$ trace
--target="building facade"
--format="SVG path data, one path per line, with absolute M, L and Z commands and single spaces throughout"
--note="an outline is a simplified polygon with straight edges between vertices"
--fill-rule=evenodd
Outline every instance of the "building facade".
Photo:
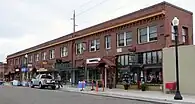
M 104 83 L 112 82 L 116 85 L 122 83 L 122 75 L 123 71 L 128 71 L 131 76 L 132 82 L 136 84 L 142 76 L 147 83 L 162 83 L 162 48 L 167 47 L 172 47 L 174 44 L 174 40 L 173 29 L 171 25 L 172 19 L 176 16 L 180 19 L 179 30 L 179 45 L 189 45 L 193 44 L 193 13 L 166 2 L 160 3 L 134 12 L 96 25 L 64 36 L 47 42 L 21 51 L 7 56 L 7 60 L 9 71 L 14 73 L 20 75 L 21 72 L 28 72 L 27 76 L 33 76 L 28 73 L 35 73 L 43 71 L 50 72 L 61 71 L 63 76 L 65 80 L 71 80 L 71 83 L 77 83 L 78 80 L 89 79 L 87 80 L 93 79 L 97 80 L 106 79 Z M 28 71 L 22 71 L 23 67 L 27 67 Z
M 5 77 L 5 76 L 7 73 L 7 64 L 2 62 L 0 62 L 0 80 L 3 81 Z

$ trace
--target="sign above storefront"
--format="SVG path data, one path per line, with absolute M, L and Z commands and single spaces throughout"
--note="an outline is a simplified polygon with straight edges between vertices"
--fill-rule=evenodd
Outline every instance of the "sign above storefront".
M 100 58 L 93 58 L 89 59 L 86 59 L 86 63 L 88 64 L 99 63 L 99 61 L 102 59 Z

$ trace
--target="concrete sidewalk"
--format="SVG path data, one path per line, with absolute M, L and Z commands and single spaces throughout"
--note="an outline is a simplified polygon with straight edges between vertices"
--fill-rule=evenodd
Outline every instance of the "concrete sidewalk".
M 195 96 L 183 95 L 183 100 L 179 101 L 180 100 L 174 100 L 174 94 L 165 94 L 161 92 L 155 91 L 144 91 L 128 90 L 127 91 L 122 89 L 105 89 L 104 93 L 103 91 L 102 93 L 102 88 L 101 90 L 100 88 L 98 92 L 94 91 L 91 91 L 91 87 L 87 87 L 83 90 L 85 91 L 80 91 L 80 89 L 70 86 L 64 86 L 63 91 L 68 91 L 81 93 L 88 94 L 97 95 L 101 96 L 114 97 L 128 99 L 139 100 L 149 102 L 163 103 L 180 104 L 195 104 Z

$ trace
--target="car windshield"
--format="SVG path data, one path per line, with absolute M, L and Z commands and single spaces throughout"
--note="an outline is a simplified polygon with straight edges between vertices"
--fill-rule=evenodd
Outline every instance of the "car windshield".
M 52 76 L 46 75 L 42 75 L 41 79 L 42 78 L 49 79 L 52 79 Z

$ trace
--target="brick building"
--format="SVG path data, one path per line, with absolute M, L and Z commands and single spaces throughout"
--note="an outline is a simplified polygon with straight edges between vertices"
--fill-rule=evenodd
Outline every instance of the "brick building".
M 132 81 L 136 84 L 139 79 L 140 81 L 140 76 L 144 77 L 145 81 L 151 82 L 149 76 L 158 77 L 158 80 L 162 81 L 162 52 L 162 48 L 166 47 L 170 47 L 174 45 L 173 29 L 171 25 L 172 19 L 176 16 L 180 19 L 179 30 L 179 45 L 189 45 L 193 44 L 193 13 L 171 4 L 166 2 L 163 2 L 158 4 L 148 7 L 120 17 L 107 21 L 85 29 L 64 36 L 15 53 L 7 56 L 7 62 L 9 67 L 9 71 L 15 73 L 21 72 L 23 67 L 28 67 L 28 72 L 39 72 L 43 71 L 49 72 L 53 72 L 57 70 L 61 70 L 66 80 L 68 80 L 71 78 L 72 83 L 77 83 L 77 81 L 82 79 L 83 75 L 87 77 L 87 79 L 101 79 L 106 77 L 107 81 L 120 84 L 121 80 L 121 73 L 124 71 L 129 71 L 131 76 Z M 28 56 L 25 58 L 26 53 Z
M 2 62 L 0 62 L 0 80 L 4 80 L 5 76 L 3 75 L 8 75 L 7 70 L 7 64 Z

